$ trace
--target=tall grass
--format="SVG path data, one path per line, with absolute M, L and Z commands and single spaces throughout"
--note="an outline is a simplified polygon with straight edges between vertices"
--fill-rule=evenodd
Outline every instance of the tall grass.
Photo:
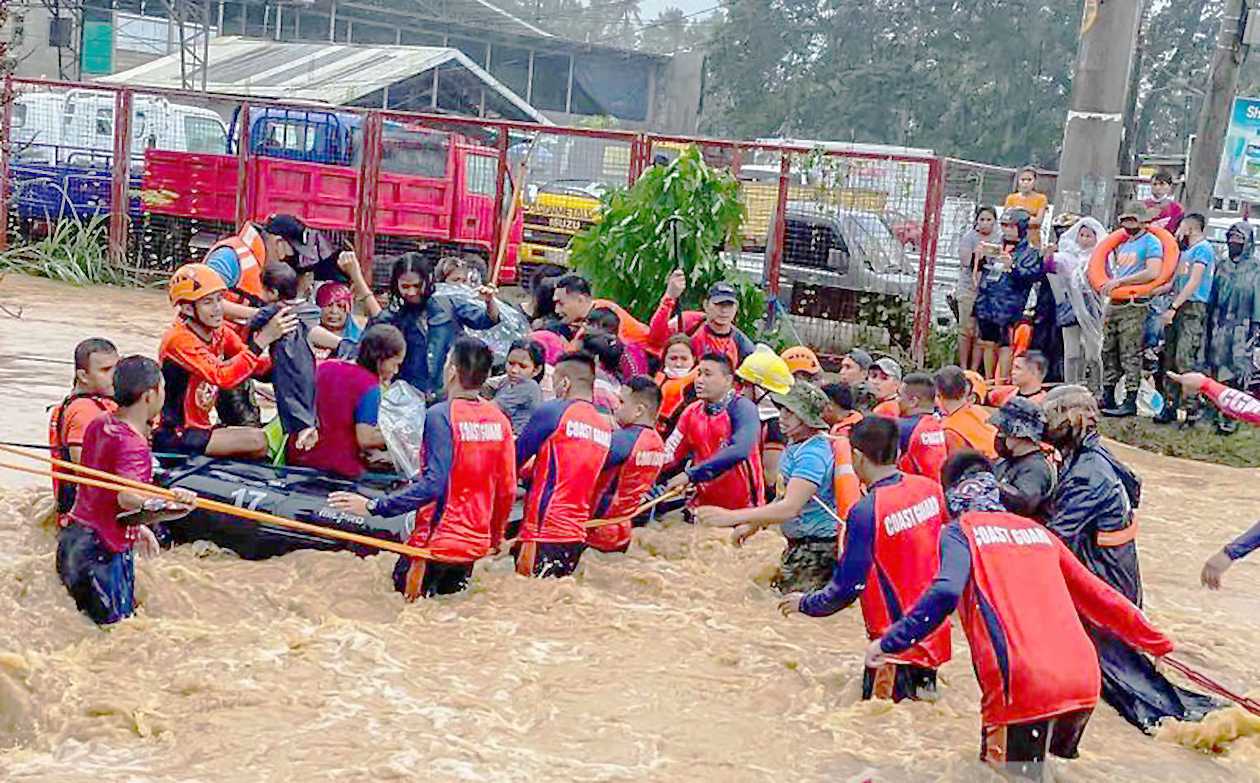
M 108 216 L 97 215 L 85 219 L 75 216 L 49 222 L 50 229 L 48 235 L 40 239 L 16 246 L 0 253 L 0 270 L 45 277 L 78 285 L 103 284 L 127 284 L 131 282 L 130 275 L 124 270 L 110 263 L 107 250 Z

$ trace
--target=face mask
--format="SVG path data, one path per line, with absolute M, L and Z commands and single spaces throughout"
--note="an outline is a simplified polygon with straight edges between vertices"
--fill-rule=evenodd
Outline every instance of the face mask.
M 1245 243 L 1241 242 L 1228 242 L 1227 245 L 1229 254 L 1232 259 L 1237 259 L 1243 254 L 1245 247 Z
M 1130 237 L 1136 236 L 1142 232 L 1142 226 L 1137 226 L 1135 227 L 1124 227 L 1124 229 Z
M 685 377 L 693 371 L 689 369 L 665 367 L 664 372 L 665 376 L 670 379 L 679 379 Z
M 1190 245 L 1189 239 L 1184 236 L 1178 240 L 1178 245 L 1181 250 L 1185 250 L 1189 249 Z

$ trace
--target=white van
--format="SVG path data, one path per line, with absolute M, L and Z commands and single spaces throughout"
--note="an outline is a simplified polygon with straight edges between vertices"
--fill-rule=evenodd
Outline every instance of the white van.
M 61 144 L 64 112 L 67 92 L 25 92 L 17 95 L 12 106 L 11 128 L 13 141 L 12 153 L 19 162 L 42 163 L 55 163 L 57 147 Z
M 44 104 L 27 108 L 25 119 L 32 129 L 52 140 L 58 151 L 55 162 L 74 165 L 99 163 L 112 154 L 114 130 L 114 97 L 112 93 L 88 90 L 72 90 L 57 96 L 61 101 L 60 110 L 52 115 L 60 124 L 55 130 L 47 126 L 58 123 L 45 119 L 55 102 L 44 99 Z M 226 149 L 227 128 L 218 114 L 206 108 L 173 103 L 162 97 L 136 96 L 133 105 L 131 151 L 133 160 L 142 161 L 145 149 L 154 147 L 176 151 L 224 153 Z M 32 115 L 40 116 L 40 122 L 31 124 Z M 34 98 L 36 93 L 18 99 Z

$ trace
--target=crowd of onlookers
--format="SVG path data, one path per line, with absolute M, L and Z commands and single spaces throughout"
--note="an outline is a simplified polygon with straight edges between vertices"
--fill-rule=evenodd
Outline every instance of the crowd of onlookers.
M 1248 389 L 1257 368 L 1253 357 L 1260 334 L 1260 270 L 1254 257 L 1253 229 L 1246 220 L 1229 227 L 1220 258 L 1207 237 L 1207 220 L 1201 212 L 1186 213 L 1172 195 L 1173 179 L 1164 171 L 1154 175 L 1148 200 L 1127 202 L 1116 217 L 1117 239 L 1095 218 L 1059 212 L 1043 231 L 1049 212 L 1047 198 L 1036 190 L 1037 171 L 1029 166 L 1017 173 L 1017 188 L 1001 209 L 979 206 L 973 225 L 959 241 L 960 274 L 953 300 L 958 317 L 958 353 L 960 364 L 991 379 L 1010 379 L 1012 357 L 1032 349 L 1048 358 L 1047 382 L 1084 383 L 1098 394 L 1105 416 L 1135 416 L 1142 401 L 1163 400 L 1154 421 L 1196 423 L 1201 410 L 1194 400 L 1182 400 L 1178 385 L 1166 383 L 1167 373 L 1202 370 L 1235 388 Z M 1226 433 L 1237 425 L 1220 416 L 1216 426 Z M 1141 392 L 1146 378 L 1159 396 Z M 1176 263 L 1176 272 L 1167 276 L 1168 265 Z

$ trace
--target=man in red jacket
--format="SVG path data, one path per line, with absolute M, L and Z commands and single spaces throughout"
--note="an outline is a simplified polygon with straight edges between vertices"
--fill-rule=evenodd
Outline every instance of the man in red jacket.
M 614 416 L 621 428 L 613 433 L 610 450 L 596 483 L 594 515 L 601 520 L 616 520 L 615 523 L 588 528 L 586 542 L 588 546 L 604 552 L 625 552 L 631 542 L 632 524 L 631 513 L 642 503 L 667 461 L 664 442 L 654 427 L 663 395 L 652 379 L 646 376 L 636 376 L 620 388 L 621 403 Z
M 594 501 L 593 481 L 603 466 L 611 446 L 612 434 L 608 418 L 592 404 L 596 367 L 591 355 L 579 352 L 562 355 L 555 366 L 553 381 L 556 399 L 540 406 L 520 433 L 516 455 L 519 469 L 530 477 L 530 486 L 525 502 L 525 513 L 515 551 L 517 572 L 525 576 L 544 577 L 565 577 L 575 572 L 585 545 L 587 521 L 591 520 Z
M 719 352 L 704 355 L 699 364 L 695 388 L 698 399 L 684 410 L 674 431 L 666 441 L 666 451 L 674 465 L 692 463 L 668 482 L 671 489 L 694 485 L 699 488 L 690 504 L 694 507 L 711 505 L 729 509 L 741 509 L 764 504 L 764 473 L 758 444 L 761 428 L 757 405 L 734 391 L 734 370 L 727 357 Z
M 874 415 L 857 424 L 852 430 L 853 468 L 868 493 L 848 512 L 841 557 L 828 584 L 821 589 L 787 597 L 779 606 L 786 616 L 798 612 L 815 617 L 830 616 L 860 599 L 868 638 L 880 638 L 927 589 L 937 572 L 940 530 L 946 519 L 945 500 L 937 480 L 902 473 L 897 466 L 899 429 L 892 421 Z M 946 621 L 891 662 L 863 672 L 863 698 L 932 700 L 936 693 L 936 670 L 951 658 L 949 625 Z
M 395 587 L 408 601 L 463 591 L 470 581 L 476 561 L 498 547 L 515 496 L 516 466 L 510 422 L 494 402 L 478 397 L 494 361 L 490 349 L 479 338 L 461 337 L 452 345 L 445 369 L 446 400 L 430 407 L 426 413 L 421 451 L 421 472 L 417 480 L 388 495 L 373 500 L 345 491 L 330 494 L 332 508 L 361 516 L 391 517 L 416 510 L 416 525 L 407 544 L 431 551 L 432 560 L 401 556 L 394 570 Z
M 927 477 L 939 483 L 941 469 L 948 455 L 944 426 L 935 411 L 935 383 L 933 377 L 924 373 L 913 373 L 905 377 L 897 397 L 900 414 L 897 422 L 900 433 L 900 448 L 901 456 L 897 466 L 905 473 Z
M 680 316 L 677 312 L 679 299 L 686 290 L 686 276 L 681 270 L 675 270 L 670 276 L 665 294 L 650 322 L 648 342 L 660 352 L 672 334 L 680 332 L 692 336 L 693 356 L 701 357 L 709 353 L 719 353 L 726 356 L 733 367 L 738 368 L 755 349 L 754 342 L 735 326 L 739 303 L 738 292 L 734 286 L 725 282 L 716 283 L 710 289 L 703 306 L 703 311 L 683 311 Z
M 1173 644 L 1147 621 L 1141 610 L 1093 574 L 1053 534 L 1034 521 L 1004 511 L 991 464 L 983 455 L 968 450 L 952 456 L 941 472 L 952 522 L 944 529 L 940 542 L 940 570 L 926 594 L 867 649 L 867 666 L 878 666 L 897 658 L 939 628 L 956 608 L 972 653 L 973 665 L 982 693 L 981 759 L 1010 774 L 1041 781 L 1046 754 L 1075 759 L 1078 745 L 1100 693 L 1101 677 L 1096 650 L 1083 626 L 1082 618 L 1156 657 L 1173 651 Z

